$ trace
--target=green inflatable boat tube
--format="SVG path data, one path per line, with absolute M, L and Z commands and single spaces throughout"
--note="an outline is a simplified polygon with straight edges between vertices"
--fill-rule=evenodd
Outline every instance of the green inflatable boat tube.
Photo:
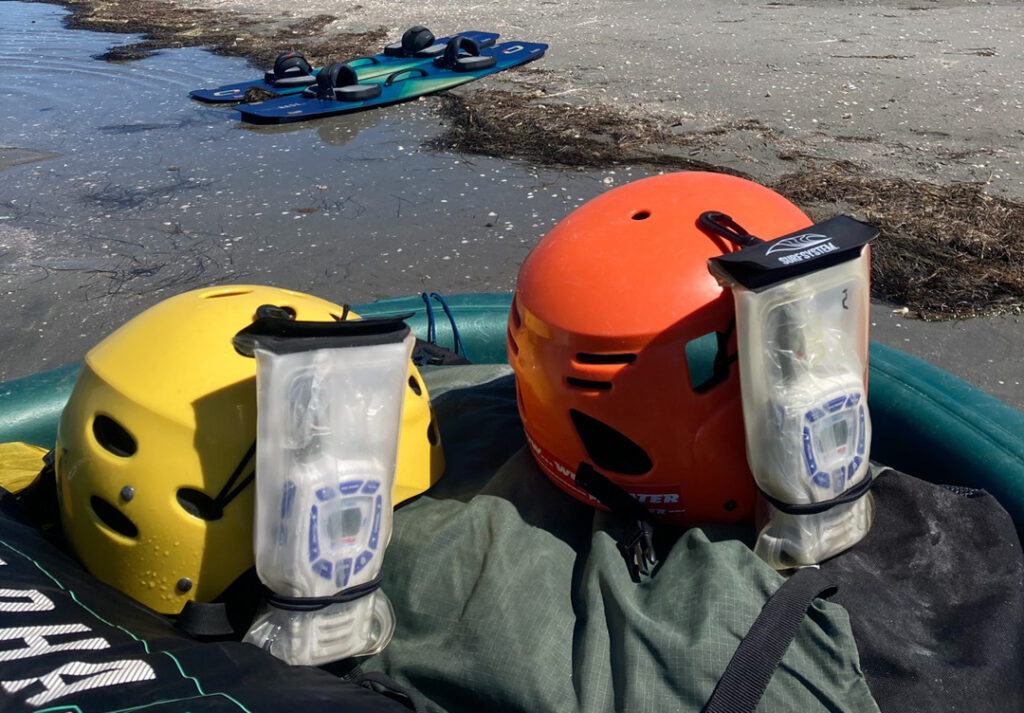
M 903 352 L 872 342 L 870 348 L 869 399 L 873 429 L 872 456 L 875 460 L 931 482 L 981 488 L 993 494 L 1014 518 L 1018 531 L 1024 533 L 1024 414 L 948 373 Z M 416 296 L 387 299 L 352 307 L 362 317 L 414 313 L 407 321 L 418 337 L 426 339 L 432 331 L 437 344 L 451 348 L 459 342 L 461 351 L 473 363 L 505 363 L 506 319 L 511 300 L 510 293 L 481 293 L 445 296 L 443 300 Z M 0 384 L 0 442 L 21 441 L 48 448 L 54 443 L 59 415 L 74 383 L 79 365 L 72 364 Z

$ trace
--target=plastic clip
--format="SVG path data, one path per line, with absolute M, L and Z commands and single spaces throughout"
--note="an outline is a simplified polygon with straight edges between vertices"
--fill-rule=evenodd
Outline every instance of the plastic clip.
M 617 539 L 616 544 L 624 559 L 632 580 L 638 584 L 641 580 L 641 575 L 649 576 L 658 562 L 653 542 L 654 532 L 654 524 L 650 512 L 626 491 L 597 471 L 588 463 L 584 461 L 578 465 L 575 483 L 591 495 L 612 512 L 625 527 L 624 533 Z
M 649 576 L 658 562 L 653 543 L 653 528 L 650 523 L 641 520 L 636 522 L 634 528 L 618 540 L 617 546 L 624 559 L 632 581 L 638 584 L 641 580 L 641 576 Z

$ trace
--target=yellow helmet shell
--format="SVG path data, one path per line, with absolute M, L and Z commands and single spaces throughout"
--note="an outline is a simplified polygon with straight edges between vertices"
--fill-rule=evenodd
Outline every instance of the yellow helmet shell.
M 56 448 L 56 469 L 61 519 L 66 539 L 91 574 L 162 614 L 178 614 L 188 600 L 212 601 L 253 564 L 254 487 L 249 485 L 230 495 L 253 470 L 255 457 L 247 458 L 256 436 L 255 360 L 239 355 L 232 346 L 232 336 L 253 320 L 260 305 L 283 307 L 301 321 L 341 320 L 344 308 L 316 297 L 273 287 L 234 285 L 195 290 L 167 299 L 127 322 L 88 353 L 59 424 Z M 395 504 L 429 489 L 443 471 L 443 456 L 426 389 L 414 365 L 410 363 L 393 494 Z

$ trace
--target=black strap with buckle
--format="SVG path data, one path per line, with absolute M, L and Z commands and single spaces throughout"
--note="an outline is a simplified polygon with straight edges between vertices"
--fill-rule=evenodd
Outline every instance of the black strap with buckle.
M 625 561 L 631 578 L 635 582 L 641 582 L 641 575 L 649 576 L 658 563 L 653 541 L 654 529 L 654 520 L 652 514 L 647 509 L 628 493 L 594 468 L 588 462 L 582 461 L 577 468 L 575 482 L 619 518 L 625 524 L 627 529 L 617 540 L 617 546 Z

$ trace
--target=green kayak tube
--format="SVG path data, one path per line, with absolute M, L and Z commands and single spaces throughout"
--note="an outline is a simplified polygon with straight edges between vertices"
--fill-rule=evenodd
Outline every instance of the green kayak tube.
M 869 403 L 873 429 L 872 459 L 930 482 L 980 488 L 992 493 L 1013 517 L 1019 532 L 1024 532 L 1024 414 L 947 372 L 896 349 L 872 342 L 870 346 Z M 437 297 L 419 295 L 388 299 L 352 306 L 353 311 L 364 317 L 413 313 L 407 321 L 417 336 L 457 350 L 474 363 L 505 363 L 506 320 L 511 300 L 511 293 L 472 293 Z M 60 413 L 70 393 L 79 365 L 71 364 L 0 384 L 0 442 L 21 441 L 44 447 L 53 445 Z
M 990 395 L 945 371 L 896 349 L 871 341 L 869 355 L 869 406 L 872 423 L 872 458 L 889 466 L 932 482 L 984 489 L 994 495 L 1013 518 L 1019 532 L 1024 533 L 1024 414 Z
M 0 443 L 19 441 L 51 449 L 54 444 L 59 416 L 69 396 L 81 365 L 76 363 L 59 367 L 22 378 L 0 383 Z

